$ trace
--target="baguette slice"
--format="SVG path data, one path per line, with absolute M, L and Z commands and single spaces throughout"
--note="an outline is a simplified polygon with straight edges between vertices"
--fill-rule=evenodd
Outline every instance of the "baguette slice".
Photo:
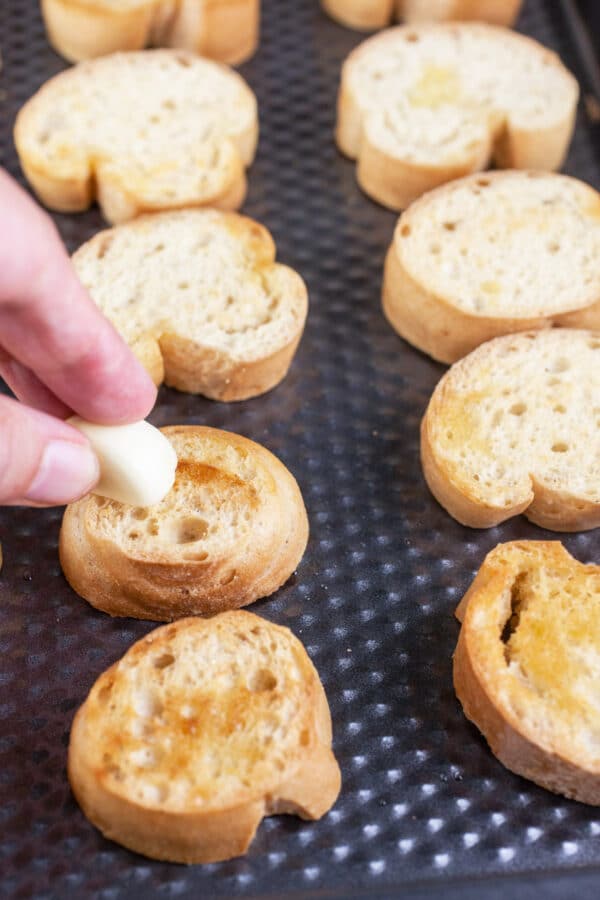
M 292 269 L 275 263 L 275 247 L 269 232 L 259 224 L 240 215 L 209 210 L 188 210 L 151 215 L 100 233 L 74 253 L 73 261 L 77 272 L 93 299 L 124 337 L 157 384 L 165 380 L 171 387 L 225 401 L 240 400 L 261 394 L 278 384 L 287 372 L 301 336 L 307 313 L 307 292 L 303 281 Z
M 452 363 L 488 340 L 502 334 L 553 326 L 600 328 L 600 194 L 580 181 L 566 176 L 536 172 L 507 171 L 467 177 L 426 194 L 401 215 L 386 261 L 383 290 L 383 308 L 389 322 L 402 337 L 437 360 Z
M 62 569 L 72 588 L 93 606 L 111 615 L 165 621 L 195 614 L 208 615 L 243 606 L 275 592 L 292 574 L 305 551 L 308 535 L 308 520 L 297 482 L 283 464 L 265 448 L 241 436 L 202 426 L 173 426 L 162 429 L 177 453 L 178 461 L 174 487 L 160 504 L 145 508 L 135 508 L 91 494 L 67 507 L 61 529 L 59 547 Z
M 478 20 L 502 26 L 512 26 L 517 17 L 523 0 L 322 0 L 324 9 L 335 19 L 346 26 L 360 30 L 371 30 L 386 27 L 396 17 L 408 24 L 428 22 L 436 22 Z
M 488 167 L 492 161 L 501 168 L 553 170 L 561 166 L 571 140 L 578 96 L 578 83 L 555 54 L 528 37 L 492 25 L 469 23 L 395 27 L 368 39 L 350 54 L 342 69 L 336 136 L 340 151 L 358 162 L 357 175 L 360 186 L 369 196 L 391 209 L 401 210 L 426 191 L 451 180 Z
M 149 857 L 183 863 L 209 863 L 245 854 L 264 815 L 291 813 L 306 819 L 320 819 L 334 803 L 340 790 L 340 772 L 331 748 L 332 734 L 328 704 L 321 682 L 302 644 L 288 631 L 247 612 L 227 612 L 209 620 L 189 618 L 155 630 L 131 647 L 122 659 L 100 676 L 74 720 L 69 744 L 68 773 L 74 794 L 88 819 L 107 837 Z
M 600 805 L 600 714 L 597 701 L 598 663 L 600 656 L 600 566 L 583 565 L 571 557 L 559 542 L 526 541 L 501 544 L 488 554 L 477 576 L 456 612 L 462 626 L 454 658 L 454 687 L 467 717 L 480 729 L 494 753 L 507 768 L 552 791 L 591 804 Z
M 257 106 L 253 92 L 236 72 L 182 50 L 154 50 L 112 55 L 78 65 L 51 78 L 20 110 L 15 127 L 15 142 L 24 173 L 43 203 L 52 209 L 70 213 L 87 209 L 96 198 L 109 223 L 125 221 L 147 211 L 209 205 L 228 210 L 240 207 L 246 192 L 245 168 L 253 161 L 258 133 Z
M 449 369 L 434 391 L 421 426 L 421 458 L 426 481 L 441 505 L 463 525 L 480 528 L 488 528 L 520 513 L 542 527 L 558 531 L 586 530 L 600 526 L 600 331 L 553 329 L 499 337 L 481 346 Z
M 254 53 L 258 41 L 260 0 L 155 0 L 40 0 L 49 41 L 58 52 L 73 63 L 119 51 L 141 50 L 150 43 L 159 46 L 183 48 L 228 64 L 239 64 Z

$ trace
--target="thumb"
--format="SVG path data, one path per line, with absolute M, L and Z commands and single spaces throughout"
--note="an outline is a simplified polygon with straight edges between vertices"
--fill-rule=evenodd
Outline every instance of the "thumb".
M 27 407 L 5 396 L 0 396 L 0 504 L 41 506 L 60 505 L 76 499 L 88 492 L 98 480 L 99 472 L 97 459 L 83 435 L 62 421 Z

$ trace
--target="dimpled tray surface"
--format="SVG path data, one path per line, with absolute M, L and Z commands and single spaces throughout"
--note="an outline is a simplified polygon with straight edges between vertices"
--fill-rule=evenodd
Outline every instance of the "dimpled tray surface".
M 383 319 L 379 299 L 382 264 L 396 218 L 359 193 L 353 164 L 337 155 L 332 136 L 340 63 L 362 37 L 327 20 L 313 0 L 264 0 L 261 51 L 243 70 L 260 103 L 261 140 L 244 210 L 272 229 L 282 261 L 295 267 L 308 283 L 311 305 L 306 332 L 289 376 L 277 390 L 249 402 L 227 406 L 162 388 L 152 419 L 155 424 L 204 423 L 245 434 L 278 454 L 300 482 L 311 521 L 311 542 L 295 576 L 272 598 L 251 607 L 259 614 L 292 628 L 304 643 L 323 680 L 332 711 L 335 749 L 343 775 L 342 794 L 332 812 L 317 824 L 283 816 L 264 820 L 247 856 L 227 863 L 192 868 L 152 862 L 107 841 L 86 821 L 72 797 L 64 770 L 71 719 L 96 678 L 154 625 L 132 620 L 115 620 L 95 611 L 71 591 L 58 568 L 57 542 L 61 510 L 0 509 L 0 533 L 4 554 L 0 585 L 0 896 L 20 898 L 265 897 L 519 897 L 600 896 L 600 811 L 551 794 L 503 769 L 462 714 L 452 688 L 451 657 L 459 629 L 452 612 L 488 550 L 503 539 L 551 537 L 523 519 L 481 533 L 460 527 L 434 501 L 423 483 L 418 458 L 418 425 L 429 396 L 444 369 L 399 340 Z M 21 177 L 10 134 L 17 109 L 46 79 L 66 66 L 47 46 L 36 2 L 1 0 L 0 153 L 11 174 Z M 527 0 L 518 27 L 557 50 L 578 75 L 578 62 L 559 3 Z M 594 129 L 582 111 L 566 170 L 600 187 L 600 162 Z M 83 215 L 54 217 L 71 251 L 103 225 L 97 209 Z M 600 560 L 600 533 L 565 536 L 567 548 L 582 561 Z

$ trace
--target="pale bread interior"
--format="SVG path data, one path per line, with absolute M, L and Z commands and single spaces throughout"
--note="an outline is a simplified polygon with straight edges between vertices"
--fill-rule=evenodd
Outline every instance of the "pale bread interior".
M 81 248 L 73 258 L 77 273 L 96 303 L 131 345 L 148 334 L 160 342 L 161 335 L 174 333 L 189 340 L 246 361 L 261 359 L 291 342 L 302 328 L 306 312 L 306 292 L 298 275 L 291 269 L 274 263 L 275 249 L 268 232 L 258 224 L 239 216 L 210 210 L 190 210 L 149 216 L 103 233 Z
M 94 171 L 102 179 L 109 177 L 148 206 L 187 204 L 192 199 L 216 196 L 229 185 L 229 172 L 239 157 L 248 165 L 251 160 L 245 138 L 256 119 L 256 100 L 240 75 L 218 64 L 183 51 L 155 50 L 116 54 L 80 64 L 47 83 L 27 107 L 19 134 L 19 150 L 34 168 L 49 170 L 57 177 L 86 177 Z
M 428 428 L 434 456 L 455 484 L 477 502 L 497 507 L 518 505 L 531 492 L 531 479 L 557 493 L 565 492 L 584 502 L 600 503 L 600 333 L 567 329 L 553 329 L 502 337 L 486 343 L 451 368 L 434 393 L 427 415 Z
M 207 621 L 186 619 L 175 626 L 166 626 L 136 645 L 94 685 L 84 711 L 86 767 L 101 773 L 104 788 L 143 806 L 168 811 L 200 811 L 231 806 L 274 790 L 296 754 L 316 739 L 308 726 L 306 703 L 315 674 L 303 650 L 290 633 L 254 616 L 235 612 Z M 330 733 L 317 736 L 325 743 L 331 740 Z
M 600 195 L 582 182 L 560 175 L 516 171 L 473 176 L 432 192 L 413 205 L 402 218 L 395 237 L 395 245 L 402 265 L 414 280 L 455 307 L 473 316 L 528 318 L 566 312 L 592 300 L 600 299 Z
M 470 23 L 465 26 L 427 26 L 394 28 L 363 43 L 348 60 L 344 76 L 364 116 L 364 128 L 373 143 L 394 157 L 425 164 L 463 162 L 466 150 L 471 155 L 489 142 L 490 132 L 498 132 L 503 120 L 509 119 L 513 128 L 547 129 L 564 121 L 565 112 L 577 96 L 577 84 L 568 72 L 557 64 L 556 57 L 533 42 L 504 29 Z

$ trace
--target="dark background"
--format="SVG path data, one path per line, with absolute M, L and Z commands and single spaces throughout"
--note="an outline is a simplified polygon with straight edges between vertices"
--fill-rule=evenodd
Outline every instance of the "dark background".
M 490 531 L 476 532 L 460 527 L 435 503 L 423 483 L 418 458 L 418 424 L 430 394 L 444 369 L 398 339 L 383 319 L 379 299 L 382 262 L 397 217 L 372 203 L 357 190 L 353 164 L 337 155 L 332 136 L 340 61 L 363 38 L 328 21 L 314 0 L 263 0 L 262 44 L 257 56 L 241 69 L 260 99 L 261 141 L 244 210 L 271 228 L 282 261 L 295 267 L 308 283 L 311 305 L 305 337 L 287 380 L 270 395 L 228 406 L 162 388 L 152 419 L 156 424 L 198 422 L 233 430 L 263 443 L 282 458 L 301 484 L 311 521 L 311 541 L 296 576 L 270 600 L 254 604 L 253 611 L 292 628 L 304 642 L 323 679 L 332 710 L 336 751 L 343 774 L 342 795 L 332 812 L 318 824 L 283 816 L 264 821 L 247 857 L 223 864 L 189 868 L 152 862 L 108 842 L 85 820 L 72 798 L 64 769 L 71 719 L 97 676 L 153 625 L 132 620 L 113 620 L 89 607 L 70 590 L 58 569 L 57 542 L 61 510 L 0 509 L 0 537 L 4 553 L 0 594 L 0 896 L 20 898 L 265 897 L 465 897 L 600 897 L 600 811 L 553 795 L 503 769 L 462 715 L 452 689 L 451 656 L 459 629 L 452 612 L 488 550 L 504 539 L 551 537 L 522 518 Z M 21 177 L 10 134 L 17 109 L 46 79 L 66 65 L 47 47 L 35 0 L 0 0 L 0 42 L 4 65 L 0 78 L 0 158 L 14 176 Z M 567 0 L 527 0 L 518 28 L 559 51 L 589 91 L 591 83 L 566 16 Z M 582 106 L 566 170 L 600 188 L 600 142 Z M 71 251 L 103 225 L 96 209 L 84 215 L 54 217 Z M 600 560 L 600 535 L 594 532 L 564 538 L 568 549 L 582 561 Z

